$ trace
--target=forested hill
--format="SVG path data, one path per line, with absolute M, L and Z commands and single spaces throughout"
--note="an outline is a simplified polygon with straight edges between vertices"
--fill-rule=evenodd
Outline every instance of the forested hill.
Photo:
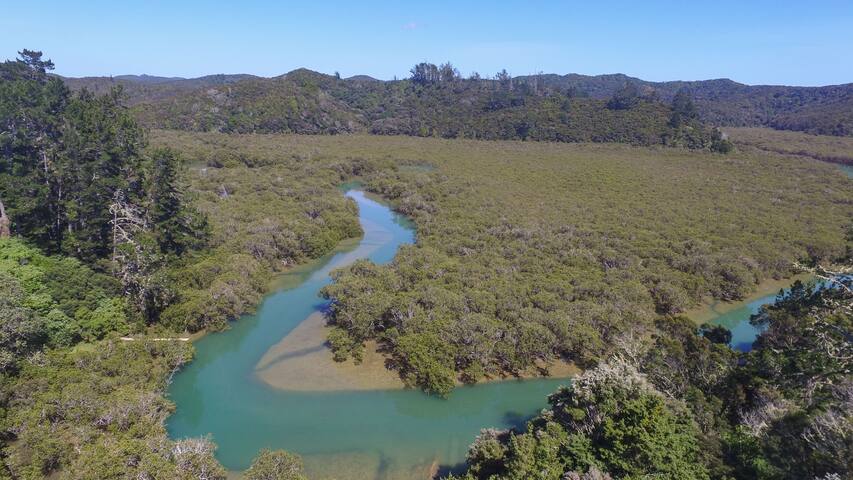
M 464 80 L 450 65 L 421 64 L 421 77 L 383 82 L 363 74 L 345 79 L 301 69 L 271 79 L 245 75 L 213 75 L 191 79 L 129 75 L 114 77 L 63 78 L 71 90 L 86 88 L 102 93 L 116 85 L 123 85 L 129 105 L 136 105 L 141 119 L 151 126 L 197 130 L 332 133 L 360 131 L 387 134 L 487 138 L 528 138 L 564 141 L 628 141 L 632 143 L 662 143 L 659 139 L 667 134 L 661 116 L 647 110 L 635 115 L 615 114 L 602 108 L 628 86 L 651 103 L 668 106 L 680 90 L 690 93 L 701 121 L 719 126 L 761 126 L 826 135 L 853 136 L 853 84 L 820 87 L 752 86 L 728 80 L 650 82 L 620 74 L 591 76 L 544 74 L 514 77 L 502 72 L 490 79 L 474 75 Z M 434 68 L 435 77 L 430 77 L 428 66 Z M 633 128 L 633 135 L 626 135 L 624 129 Z
M 73 87 L 103 91 L 118 84 L 124 87 L 128 103 L 144 125 L 158 128 L 203 131 L 323 134 L 360 133 L 452 138 L 540 140 L 567 142 L 620 142 L 641 145 L 662 144 L 702 149 L 722 149 L 720 134 L 700 122 L 690 100 L 685 97 L 678 108 L 653 96 L 643 94 L 632 84 L 624 86 L 609 99 L 590 98 L 567 90 L 541 88 L 534 80 L 515 80 L 505 73 L 492 80 L 464 79 L 449 65 L 420 64 L 414 68 L 412 77 L 406 80 L 385 82 L 362 76 L 346 79 L 302 69 L 274 78 L 215 76 L 189 80 L 146 77 L 103 78 L 69 81 Z
M 124 75 L 112 77 L 86 77 L 78 78 L 60 77 L 71 90 L 78 91 L 85 88 L 99 95 L 107 93 L 118 85 L 122 87 L 128 104 L 165 100 L 189 93 L 197 89 L 215 87 L 226 85 L 250 78 L 257 78 L 250 75 L 243 74 L 229 75 L 219 74 L 189 79 L 177 77 L 163 77 L 144 75 Z
M 699 81 L 684 81 L 650 82 L 620 74 L 592 76 L 573 74 L 563 75 L 537 75 L 543 86 L 558 89 L 574 89 L 595 98 L 608 98 L 627 83 L 633 83 L 643 91 L 653 92 L 665 101 L 670 101 L 681 88 L 689 91 L 703 120 L 719 126 L 765 126 L 777 129 L 802 131 L 815 134 L 843 136 L 853 136 L 853 83 L 816 87 L 806 87 L 771 85 L 746 85 L 727 79 L 718 79 Z M 523 81 L 534 77 L 518 77 Z

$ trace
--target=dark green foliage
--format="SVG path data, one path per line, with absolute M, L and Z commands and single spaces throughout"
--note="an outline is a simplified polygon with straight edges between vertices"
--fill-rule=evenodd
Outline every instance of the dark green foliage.
M 48 334 L 45 322 L 36 312 L 23 306 L 23 292 L 17 279 L 5 272 L 0 271 L 0 375 L 12 372 L 17 369 L 19 359 L 23 358 L 39 350 L 48 340 Z
M 209 135 L 190 136 L 159 132 L 152 139 L 157 146 L 152 157 L 174 162 L 174 153 L 159 149 L 167 144 L 193 165 L 184 174 L 186 184 L 170 191 L 181 195 L 159 194 L 165 200 L 163 209 L 176 210 L 175 198 L 191 198 L 191 206 L 184 200 L 180 207 L 187 213 L 176 217 L 170 214 L 162 215 L 162 228 L 154 227 L 155 233 L 167 228 L 189 240 L 198 229 L 192 222 L 178 223 L 175 219 L 193 219 L 197 215 L 190 207 L 209 220 L 210 233 L 205 251 L 184 259 L 164 274 L 163 282 L 172 293 L 158 321 L 172 329 L 194 331 L 204 328 L 218 329 L 226 327 L 227 321 L 253 309 L 267 289 L 271 273 L 330 252 L 341 240 L 358 236 L 361 232 L 354 205 L 341 194 L 336 185 L 352 176 L 354 170 L 366 172 L 376 166 L 357 160 L 323 158 L 313 161 L 284 145 L 271 145 L 256 138 Z
M 644 145 L 667 143 L 676 135 L 668 123 L 671 112 L 667 105 L 650 96 L 640 97 L 633 85 L 633 96 L 618 108 L 608 109 L 606 101 L 580 97 L 575 90 L 549 89 L 535 79 L 515 80 L 505 72 L 494 79 L 462 79 L 453 66 L 422 63 L 412 68 L 412 79 L 390 82 L 346 80 L 301 69 L 273 79 L 249 79 L 223 87 L 208 88 L 161 101 L 136 105 L 136 112 L 145 124 L 161 128 L 247 133 L 251 132 L 338 133 L 365 132 L 384 135 L 404 135 L 454 138 L 543 140 L 566 142 L 621 142 Z M 707 148 L 710 129 L 696 128 L 695 134 L 700 140 L 678 144 L 692 148 Z
M 0 201 L 4 202 L 14 230 L 27 231 L 34 240 L 58 250 L 57 227 L 52 220 L 57 212 L 51 210 L 50 162 L 61 136 L 62 120 L 59 115 L 68 105 L 70 95 L 60 79 L 46 76 L 46 71 L 53 68 L 52 62 L 41 62 L 41 53 L 24 50 L 21 54 L 21 60 L 0 64 L 0 149 L 2 156 L 0 163 Z
M 57 183 L 56 197 L 49 200 L 59 212 L 57 232 L 61 252 L 91 262 L 109 255 L 113 244 L 110 206 L 118 194 L 136 204 L 142 196 L 142 171 L 140 150 L 144 141 L 141 131 L 121 105 L 120 92 L 115 91 L 108 95 L 96 97 L 86 91 L 74 98 L 65 113 L 70 130 L 63 133 L 62 142 L 66 149 L 54 159 L 58 178 L 51 183 Z
M 468 478 L 487 479 L 561 479 L 571 472 L 604 471 L 617 478 L 707 479 L 708 472 L 700 460 L 699 432 L 689 413 L 678 402 L 668 401 L 629 366 L 615 361 L 590 370 L 574 380 L 571 386 L 558 391 L 549 397 L 550 408 L 529 423 L 525 433 L 504 433 L 485 431 L 473 444 L 468 455 Z
M 29 345 L 39 347 L 45 344 L 56 346 L 69 346 L 82 339 L 92 340 L 103 338 L 107 333 L 115 331 L 126 333 L 129 329 L 124 301 L 118 297 L 118 286 L 110 277 L 92 271 L 73 258 L 48 257 L 14 239 L 0 239 L 0 273 L 9 281 L 2 291 L 9 313 L 16 312 L 14 318 L 29 325 L 40 325 L 38 335 L 39 342 L 25 341 Z M 15 323 L 4 323 L 10 327 Z
M 190 346 L 181 342 L 157 342 L 149 341 L 123 342 L 103 341 L 90 348 L 47 352 L 38 363 L 25 363 L 18 376 L 3 387 L 7 414 L 2 420 L 3 431 L 12 433 L 13 442 L 3 450 L 3 463 L 13 478 L 39 479 L 52 474 L 61 479 L 146 477 L 151 478 L 224 478 L 224 472 L 212 457 L 212 448 L 189 448 L 192 442 L 173 444 L 166 439 L 163 423 L 173 406 L 159 394 L 165 389 L 168 376 L 191 357 Z
M 731 141 L 727 139 L 719 129 L 712 130 L 711 136 L 710 151 L 717 153 L 726 154 L 731 153 L 734 149 L 734 145 Z
M 203 440 L 167 441 L 163 422 L 173 407 L 161 395 L 172 373 L 191 358 L 191 347 L 184 342 L 143 340 L 120 341 L 115 337 L 142 326 L 129 324 L 124 298 L 116 297 L 118 287 L 110 277 L 93 271 L 71 257 L 49 257 L 15 239 L 0 239 L 0 377 L 0 419 L 2 472 L 14 478 L 33 479 L 49 477 L 62 479 L 147 477 L 224 479 L 224 472 L 213 457 L 213 445 Z
M 700 326 L 699 332 L 703 337 L 708 339 L 711 342 L 716 344 L 727 345 L 731 342 L 732 336 L 732 332 L 722 325 L 711 325 L 706 323 Z
M 715 477 L 774 479 L 822 478 L 829 473 L 845 479 L 850 473 L 851 445 L 843 438 L 849 438 L 853 423 L 850 413 L 853 383 L 850 376 L 853 347 L 851 336 L 850 293 L 841 288 L 821 289 L 797 282 L 788 293 L 780 294 L 775 304 L 763 307 L 752 321 L 765 329 L 748 353 L 735 354 L 718 343 L 711 343 L 713 329 L 703 327 L 704 337 L 694 336 L 690 324 L 660 323 L 661 332 L 643 360 L 642 368 L 656 387 L 687 403 L 700 427 L 705 460 Z
M 0 164 L 0 198 L 6 205 L 14 233 L 25 235 L 50 253 L 62 252 L 92 263 L 108 254 L 112 246 L 110 206 L 117 194 L 133 199 L 140 195 L 140 149 L 143 141 L 141 132 L 119 102 L 119 90 L 98 98 L 85 91 L 72 96 L 60 80 L 45 73 L 53 64 L 41 61 L 41 53 L 24 51 L 20 60 L 4 62 L 0 67 L 0 123 L 3 131 L 0 140 L 4 160 Z
M 658 82 L 649 82 L 619 74 L 592 76 L 569 74 L 564 76 L 554 75 L 540 75 L 541 82 L 548 88 L 562 90 L 573 88 L 586 93 L 592 98 L 603 99 L 610 98 L 628 82 L 652 91 L 664 101 L 671 101 L 682 89 L 689 89 L 699 115 L 704 122 L 720 126 L 763 126 L 781 129 L 802 131 L 814 134 L 841 136 L 853 136 L 853 84 L 813 87 L 775 86 L 769 85 L 749 86 L 725 79 L 686 82 L 682 81 Z
M 607 103 L 607 107 L 614 110 L 625 110 L 630 109 L 638 105 L 641 100 L 639 89 L 637 87 L 633 82 L 627 82 L 624 87 L 615 93 Z
M 151 153 L 151 170 L 149 191 L 150 199 L 150 217 L 153 225 L 152 229 L 161 253 L 168 254 L 181 255 L 188 251 L 202 249 L 209 233 L 207 219 L 188 205 L 184 198 L 183 190 L 178 183 L 177 171 L 179 163 L 176 153 L 168 149 L 158 148 Z
M 670 125 L 674 128 L 679 128 L 686 123 L 694 122 L 698 116 L 698 113 L 692 99 L 692 97 L 687 89 L 681 88 L 676 94 L 672 102 L 672 113 L 670 119 Z
M 307 73 L 303 69 L 270 80 L 244 75 L 216 75 L 194 79 L 158 79 L 151 77 L 133 77 L 63 79 L 73 89 L 87 88 L 104 93 L 117 84 L 125 87 L 132 103 L 148 124 L 193 129 L 233 129 L 238 125 L 246 131 L 249 120 L 234 105 L 253 111 L 254 116 L 273 114 L 289 117 L 283 122 L 266 122 L 265 131 L 297 131 L 316 134 L 315 127 L 292 116 L 292 110 L 280 110 L 280 104 L 299 110 L 329 132 L 373 130 L 383 124 L 406 122 L 408 112 L 397 109 L 405 81 L 382 82 L 362 75 L 342 80 L 331 75 L 327 78 L 337 80 L 332 87 L 322 81 L 320 91 L 343 103 L 319 103 L 282 87 L 283 79 Z M 467 85 L 477 85 L 486 90 L 530 85 L 533 93 L 549 95 L 559 94 L 566 99 L 584 97 L 599 100 L 609 100 L 629 83 L 645 94 L 669 103 L 680 90 L 689 89 L 700 118 L 711 125 L 740 126 L 765 126 L 826 135 L 853 135 L 853 107 L 851 103 L 853 84 L 821 87 L 755 86 L 741 84 L 725 79 L 689 82 L 649 82 L 619 74 L 598 76 L 541 74 L 513 78 L 505 70 L 491 80 L 475 75 L 465 81 L 454 80 L 457 103 L 466 103 L 479 95 Z M 411 82 L 418 85 L 435 85 L 441 82 L 425 82 L 420 79 L 441 77 L 438 65 L 420 64 L 430 75 L 417 74 Z M 423 109 L 418 115 L 427 118 L 433 114 Z M 571 141 L 577 135 L 566 135 L 559 141 Z M 258 94 L 266 97 L 262 103 L 252 99 Z M 537 116 L 536 102 L 529 112 Z M 421 91 L 421 95 L 433 95 L 432 91 Z M 236 112 L 224 114 L 222 109 Z M 227 121 L 229 116 L 238 122 Z M 270 130 L 274 124 L 279 130 Z
M 740 427 L 732 434 L 730 450 L 737 469 L 760 478 L 812 478 L 834 473 L 845 479 L 852 473 L 849 459 L 853 457 L 853 449 L 849 441 L 853 426 L 853 379 L 850 374 L 853 369 L 853 317 L 850 313 L 851 295 L 841 288 L 817 289 L 812 285 L 796 284 L 788 294 L 780 295 L 775 305 L 764 307 L 752 321 L 767 328 L 758 338 L 734 380 L 728 398 L 733 400 L 727 407 L 728 417 Z
M 468 450 L 466 479 L 583 478 L 577 472 L 587 472 L 588 478 L 602 478 L 601 469 L 616 478 L 691 478 L 789 480 L 808 478 L 849 478 L 850 471 L 853 394 L 850 295 L 848 278 L 843 286 L 823 290 L 798 282 L 773 305 L 763 307 L 753 321 L 766 327 L 749 353 L 738 353 L 708 339 L 711 328 L 703 326 L 706 336 L 695 335 L 695 327 L 685 318 L 660 318 L 649 340 L 627 345 L 620 355 L 574 379 L 571 387 L 557 392 L 549 397 L 551 408 L 529 423 L 525 433 L 484 430 Z M 629 364 L 639 364 L 642 374 Z

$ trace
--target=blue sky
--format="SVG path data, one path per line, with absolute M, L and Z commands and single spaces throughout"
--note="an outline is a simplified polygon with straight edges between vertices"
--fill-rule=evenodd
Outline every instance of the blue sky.
M 505 67 L 514 76 L 538 72 L 598 74 L 619 72 L 649 80 L 690 80 L 727 77 L 749 84 L 823 85 L 853 82 L 853 1 L 650 1 L 618 2 L 596 1 L 442 1 L 428 2 L 324 1 L 282 2 L 245 0 L 236 2 L 102 0 L 85 2 L 0 0 L 0 58 L 13 58 L 21 48 L 41 49 L 58 64 L 56 72 L 67 76 L 137 74 L 191 77 L 215 73 L 248 73 L 272 77 L 300 67 L 344 75 L 365 74 L 384 79 L 406 76 L 410 66 L 419 61 L 452 62 L 465 74 L 475 71 L 488 76 Z

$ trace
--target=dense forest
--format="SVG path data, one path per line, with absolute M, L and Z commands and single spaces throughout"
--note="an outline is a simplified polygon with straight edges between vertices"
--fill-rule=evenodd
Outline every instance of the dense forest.
M 771 85 L 744 85 L 728 79 L 689 81 L 650 82 L 622 75 L 587 76 L 571 74 L 565 76 L 547 75 L 541 76 L 542 83 L 559 88 L 573 88 L 588 92 L 594 98 L 607 98 L 628 81 L 642 89 L 654 92 L 665 100 L 672 99 L 679 90 L 687 90 L 692 96 L 702 119 L 715 125 L 740 127 L 749 126 L 761 126 L 784 130 L 793 130 L 816 134 L 838 136 L 853 136 L 853 84 L 812 87 L 802 87 Z
M 499 81 L 464 80 L 451 65 L 420 64 L 414 68 L 411 79 L 399 82 L 351 81 L 302 69 L 274 79 L 248 79 L 220 88 L 199 89 L 163 102 L 141 103 L 134 107 L 143 123 L 161 128 L 244 133 L 290 133 L 331 134 L 365 132 L 373 134 L 452 138 L 619 142 L 643 145 L 662 144 L 699 148 L 726 149 L 718 132 L 701 124 L 692 102 L 686 97 L 670 106 L 628 84 L 609 100 L 578 98 L 573 91 L 541 90 L 534 84 L 515 80 L 505 74 Z
M 827 164 L 792 164 L 785 159 L 753 153 L 727 157 L 665 149 L 651 151 L 621 146 L 538 144 L 487 144 L 455 140 L 429 146 L 404 143 L 392 150 L 389 144 L 381 151 L 433 164 L 435 171 L 414 173 L 381 171 L 366 176 L 367 188 L 391 200 L 418 224 L 418 245 L 402 248 L 388 267 L 361 262 L 335 274 L 335 283 L 324 290 L 332 305 L 331 323 L 337 327 L 329 341 L 340 356 L 358 356 L 364 340 L 379 339 L 408 383 L 446 394 L 458 377 L 464 381 L 521 372 L 542 362 L 562 357 L 586 368 L 607 356 L 620 339 L 647 332 L 657 315 L 678 314 L 708 295 L 722 299 L 741 299 L 763 279 L 791 275 L 791 258 L 812 261 L 841 258 L 846 252 L 845 228 L 850 216 L 850 181 Z
M 752 86 L 726 80 L 651 82 L 619 74 L 598 76 L 542 74 L 511 77 L 505 70 L 487 78 L 476 73 L 464 78 L 449 63 L 439 66 L 423 63 L 415 67 L 409 79 L 381 81 L 361 75 L 345 79 L 301 69 L 272 79 L 241 75 L 214 75 L 192 79 L 134 76 L 74 78 L 63 79 L 73 89 L 86 88 L 104 93 L 117 84 L 123 86 L 143 123 L 153 126 L 198 130 L 316 133 L 367 131 L 375 133 L 474 138 L 528 139 L 566 141 L 626 141 L 645 144 L 667 142 L 660 137 L 673 132 L 661 131 L 662 111 L 680 91 L 690 93 L 702 122 L 718 126 L 762 126 L 824 135 L 853 136 L 853 84 L 820 87 Z M 653 102 L 658 108 L 639 108 L 639 112 L 617 112 L 600 108 L 628 87 L 637 90 L 642 97 Z M 644 130 L 642 135 L 624 131 L 628 128 Z
M 417 244 L 401 249 L 391 264 L 379 266 L 363 260 L 333 274 L 334 283 L 327 287 L 329 342 L 337 359 L 358 360 L 368 340 L 376 341 L 407 385 L 447 396 L 458 384 L 537 371 L 545 362 L 570 361 L 586 370 L 570 387 L 550 395 L 549 408 L 518 431 L 486 430 L 471 446 L 464 475 L 470 478 L 553 478 L 840 479 L 851 474 L 851 322 L 849 281 L 827 290 L 801 284 L 752 319 L 765 330 L 749 354 L 729 350 L 726 330 L 695 325 L 678 315 L 704 298 L 739 299 L 764 279 L 790 276 L 794 260 L 809 265 L 851 262 L 851 181 L 830 165 L 755 148 L 734 151 L 703 122 L 689 90 L 679 89 L 665 103 L 632 83 L 623 83 L 605 99 L 572 91 L 548 92 L 545 83 L 502 76 L 491 82 L 463 79 L 449 66 L 419 65 L 405 81 L 344 80 L 303 71 L 278 79 L 280 92 L 265 98 L 265 79 L 218 77 L 176 89 L 189 98 L 216 82 L 201 124 L 169 125 L 187 130 L 272 131 L 324 133 L 369 132 L 377 125 L 400 130 L 373 131 L 408 135 L 267 135 L 142 129 L 138 124 L 158 103 L 126 107 L 121 89 L 71 91 L 40 52 L 23 50 L 19 59 L 0 64 L 0 455 L 0 478 L 133 478 L 226 479 L 210 438 L 169 440 L 163 423 L 175 406 L 163 395 L 172 375 L 193 358 L 187 334 L 221 329 L 259 303 L 274 273 L 330 252 L 341 240 L 361 235 L 356 208 L 337 188 L 344 181 L 358 180 L 417 223 Z M 244 474 L 249 479 L 304 479 L 300 458 L 285 452 L 264 450 Z M 621 142 L 699 147 L 690 149 L 611 144 L 465 140 L 458 137 Z M 175 121 L 195 122 L 194 105 L 170 94 L 162 97 Z M 180 80 L 129 79 L 154 93 Z M 388 108 L 395 115 L 370 117 L 339 105 L 355 103 L 365 112 Z M 230 95 L 253 97 L 255 112 L 230 104 Z M 348 98 L 355 83 L 365 88 Z
M 550 408 L 528 423 L 525 431 L 483 430 L 469 449 L 467 479 L 565 479 L 590 480 L 650 478 L 693 479 L 724 478 L 774 479 L 848 479 L 852 473 L 850 436 L 853 406 L 851 323 L 851 283 L 849 277 L 827 289 L 796 283 L 790 292 L 778 296 L 775 304 L 763 307 L 750 321 L 765 328 L 749 353 L 736 353 L 726 346 L 724 336 L 696 335 L 695 326 L 687 319 L 675 317 L 657 321 L 658 330 L 643 342 L 627 345 L 615 355 L 576 378 L 570 386 L 549 396 Z

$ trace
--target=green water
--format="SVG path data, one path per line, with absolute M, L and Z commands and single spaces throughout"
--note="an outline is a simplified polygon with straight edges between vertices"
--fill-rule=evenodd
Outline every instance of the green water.
M 732 338 L 730 345 L 733 349 L 744 351 L 751 351 L 753 343 L 762 330 L 749 322 L 751 316 L 757 313 L 763 305 L 774 303 L 779 292 L 752 298 L 736 303 L 736 308 L 717 313 L 716 309 L 723 302 L 716 302 L 709 307 L 715 316 L 707 322 L 716 325 L 721 325 L 732 331 Z M 828 282 L 818 282 L 818 286 L 823 287 L 829 286 Z
M 567 380 L 551 379 L 500 382 L 456 389 L 449 399 L 437 399 L 412 390 L 307 392 L 279 391 L 258 380 L 254 374 L 255 366 L 266 351 L 312 313 L 325 306 L 317 294 L 329 281 L 328 272 L 365 256 L 378 264 L 390 261 L 400 245 L 414 242 L 414 226 L 385 206 L 366 197 L 360 190 L 346 193 L 357 202 L 365 235 L 359 243 L 316 262 L 311 268 L 297 270 L 279 283 L 283 288 L 267 296 L 254 315 L 246 315 L 226 332 L 208 335 L 196 342 L 196 359 L 175 377 L 168 394 L 178 407 L 166 425 L 172 439 L 208 435 L 218 444 L 217 458 L 230 470 L 244 470 L 261 448 L 285 449 L 303 455 L 308 473 L 323 476 L 331 473 L 337 478 L 408 478 L 433 462 L 448 467 L 463 462 L 466 449 L 481 428 L 518 426 L 546 405 L 545 396 Z
M 732 331 L 732 339 L 729 345 L 734 349 L 742 351 L 750 351 L 753 343 L 762 330 L 750 324 L 749 320 L 751 316 L 759 311 L 760 307 L 766 304 L 774 303 L 777 294 L 773 294 L 756 298 L 741 302 L 739 307 L 724 313 L 720 313 L 707 322 L 716 325 L 721 325 Z M 714 310 L 714 304 L 710 307 Z

